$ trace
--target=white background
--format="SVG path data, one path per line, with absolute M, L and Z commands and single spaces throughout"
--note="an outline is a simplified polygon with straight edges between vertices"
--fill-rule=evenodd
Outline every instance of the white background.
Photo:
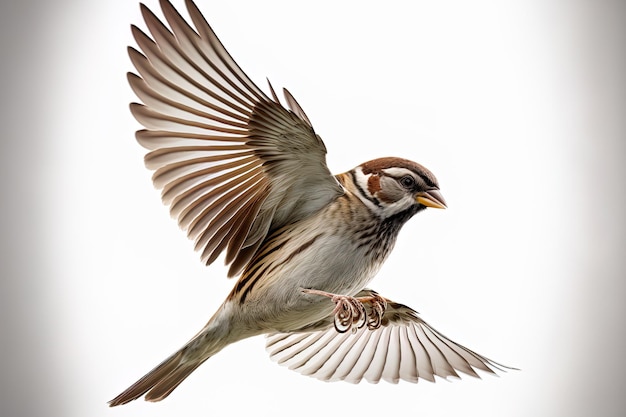
M 431 169 L 439 179 L 449 210 L 426 210 L 404 227 L 393 255 L 371 285 L 382 294 L 416 308 L 426 320 L 449 337 L 493 359 L 522 369 L 496 377 L 447 382 L 389 385 L 322 383 L 279 367 L 267 358 L 262 337 L 232 345 L 204 364 L 165 401 L 156 405 L 140 401 L 110 410 L 105 403 L 179 347 L 203 325 L 233 286 L 220 264 L 205 269 L 153 189 L 132 132 L 139 128 L 127 109 L 133 97 L 124 75 L 131 69 L 125 46 L 134 45 L 128 24 L 144 27 L 135 1 L 32 1 L 0 5 L 2 66 L 1 182 L 2 202 L 1 374 L 0 413 L 7 416 L 151 416 L 404 414 L 428 416 L 619 416 L 626 407 L 624 391 L 626 309 L 625 305 L 626 113 L 624 2 L 612 1 L 486 1 L 343 2 L 319 1 L 308 7 L 288 1 L 199 1 L 199 6 L 235 59 L 263 89 L 268 76 L 276 87 L 287 86 L 304 108 L 329 149 L 328 164 L 337 173 L 376 157 L 394 155 L 416 160 Z

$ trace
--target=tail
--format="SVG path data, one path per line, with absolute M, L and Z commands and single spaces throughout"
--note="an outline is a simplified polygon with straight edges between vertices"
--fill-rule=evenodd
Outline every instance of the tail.
M 205 327 L 184 346 L 108 403 L 112 407 L 125 404 L 138 398 L 145 394 L 145 400 L 155 402 L 163 400 L 200 365 L 227 345 L 249 335 L 241 335 L 237 332 L 230 332 L 230 320 L 229 309 L 224 304 L 209 321 Z
M 189 347 L 189 344 L 168 358 L 108 403 L 110 407 L 125 404 L 138 398 L 145 394 L 145 400 L 153 402 L 161 401 L 165 398 L 186 378 L 199 366 L 211 356 L 208 356 L 197 359 L 190 358 L 185 355 Z

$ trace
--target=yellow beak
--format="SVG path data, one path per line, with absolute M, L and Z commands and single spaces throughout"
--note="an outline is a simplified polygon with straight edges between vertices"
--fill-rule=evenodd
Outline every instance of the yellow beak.
M 441 193 L 437 190 L 428 190 L 430 191 L 422 192 L 418 193 L 416 197 L 416 201 L 424 206 L 433 208 L 444 209 L 447 207 L 444 199 Z

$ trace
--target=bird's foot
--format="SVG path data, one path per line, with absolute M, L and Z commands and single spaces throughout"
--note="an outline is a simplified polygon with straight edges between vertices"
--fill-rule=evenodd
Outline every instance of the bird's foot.
M 381 296 L 376 293 L 372 293 L 370 296 L 360 297 L 361 302 L 368 302 L 371 306 L 371 311 L 368 318 L 367 323 L 368 329 L 373 330 L 380 328 L 383 322 L 383 316 L 387 307 L 387 300 Z
M 335 329 L 340 333 L 344 333 L 350 330 L 354 333 L 359 329 L 367 325 L 369 330 L 375 330 L 382 326 L 382 320 L 387 304 L 386 299 L 375 293 L 362 297 L 355 297 L 335 294 L 323 291 L 311 289 L 303 289 L 304 293 L 324 296 L 330 298 L 336 305 L 333 311 Z M 363 303 L 367 303 L 371 306 L 369 315 Z

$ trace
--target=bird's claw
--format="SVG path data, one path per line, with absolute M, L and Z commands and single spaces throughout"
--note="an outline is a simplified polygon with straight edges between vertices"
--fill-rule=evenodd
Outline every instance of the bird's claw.
M 386 299 L 375 293 L 373 293 L 372 296 L 368 297 L 371 305 L 371 312 L 369 317 L 367 321 L 367 326 L 369 330 L 374 330 L 380 328 L 383 322 L 383 316 L 385 312 L 387 305 Z
M 303 289 L 304 293 L 319 295 L 328 297 L 336 304 L 333 312 L 335 329 L 340 333 L 344 333 L 351 330 L 354 334 L 359 329 L 367 325 L 369 330 L 374 330 L 380 328 L 383 322 L 383 316 L 387 306 L 386 300 L 382 297 L 375 293 L 369 296 L 363 297 L 354 297 L 334 294 L 322 291 L 311 289 Z M 371 311 L 369 315 L 363 303 L 369 303 L 371 306 Z
M 365 325 L 367 320 L 367 315 L 366 310 L 362 302 L 355 298 L 347 296 L 335 295 L 331 298 L 336 305 L 333 311 L 335 329 L 340 333 L 344 333 L 350 330 L 354 333 Z

